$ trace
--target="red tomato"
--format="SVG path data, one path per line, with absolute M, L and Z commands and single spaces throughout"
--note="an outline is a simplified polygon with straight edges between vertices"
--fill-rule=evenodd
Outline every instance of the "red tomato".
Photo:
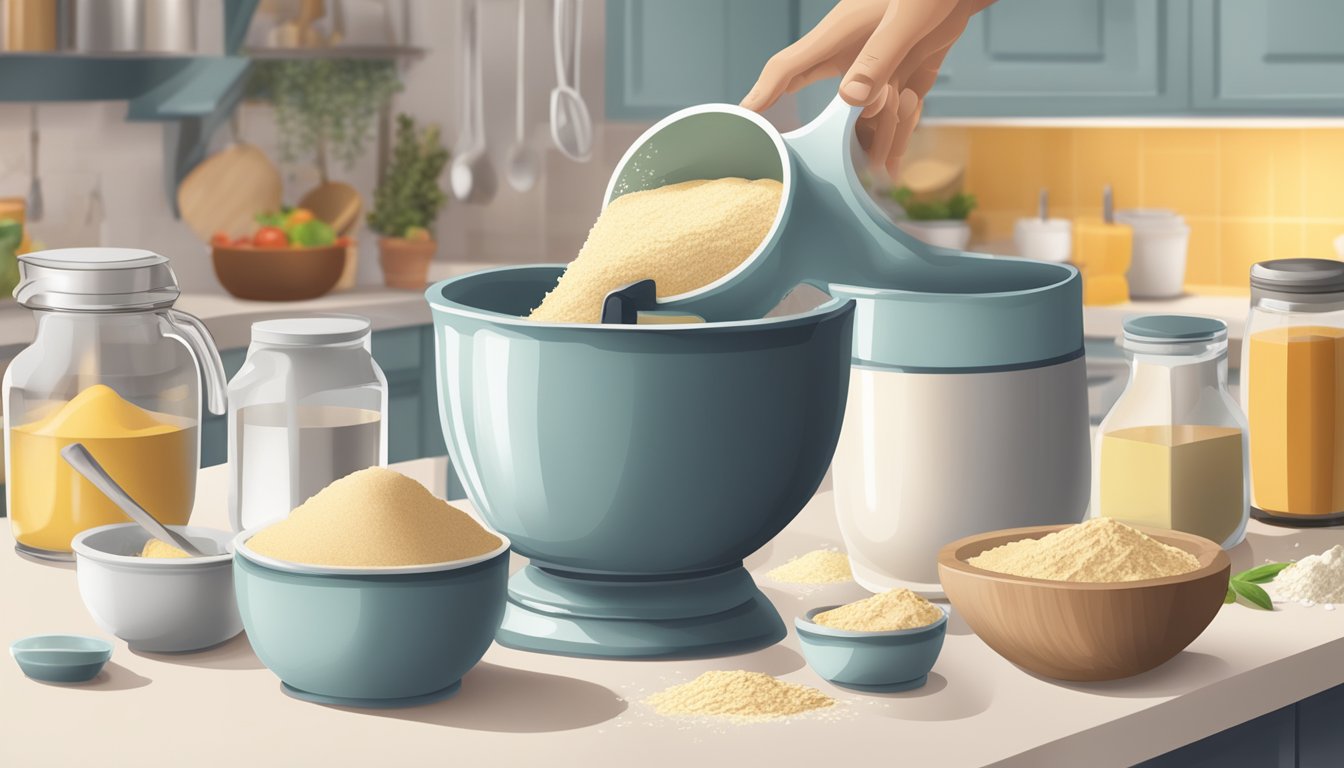
M 232 245 L 235 247 L 250 247 L 253 245 L 252 240 L 249 236 L 239 236 L 233 240 Z
M 289 239 L 284 230 L 278 227 L 273 227 L 267 226 L 259 229 L 254 235 L 252 239 L 255 246 L 259 248 L 283 248 L 289 246 Z
M 347 236 L 340 236 L 334 241 L 334 245 L 340 247 L 348 247 L 351 243 L 351 239 Z
M 229 246 L 232 241 L 228 234 L 223 232 L 215 232 L 210 239 L 210 244 L 214 246 Z

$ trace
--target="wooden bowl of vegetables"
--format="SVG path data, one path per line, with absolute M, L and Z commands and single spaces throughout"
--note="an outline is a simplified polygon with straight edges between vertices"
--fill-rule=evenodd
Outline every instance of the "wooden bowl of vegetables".
M 235 238 L 219 232 L 212 239 L 212 261 L 217 278 L 226 291 L 237 298 L 260 301 L 296 301 L 317 298 L 331 291 L 338 283 L 345 267 L 349 242 L 347 238 L 338 238 L 332 228 L 301 208 L 257 217 L 260 227 L 251 235 Z

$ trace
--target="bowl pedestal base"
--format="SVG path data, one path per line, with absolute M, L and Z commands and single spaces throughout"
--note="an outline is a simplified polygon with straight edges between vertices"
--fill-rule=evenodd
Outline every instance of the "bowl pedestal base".
M 497 642 L 507 647 L 557 655 L 620 659 L 653 659 L 715 657 L 748 652 L 772 645 L 785 637 L 787 631 L 779 615 L 740 563 L 723 570 L 666 579 L 630 576 L 581 574 L 557 569 L 533 562 L 510 578 L 508 601 Z
M 360 708 L 377 708 L 381 709 L 411 707 L 436 702 L 453 696 L 461 687 L 460 680 L 440 690 L 417 696 L 401 698 L 350 698 L 313 693 L 299 689 L 282 682 L 281 687 L 285 694 L 296 699 L 325 705 Z

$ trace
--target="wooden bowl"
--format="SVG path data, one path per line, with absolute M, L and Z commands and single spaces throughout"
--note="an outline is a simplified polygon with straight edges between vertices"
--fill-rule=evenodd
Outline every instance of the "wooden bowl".
M 232 295 L 242 299 L 265 301 L 295 301 L 320 297 L 336 287 L 346 262 L 346 247 L 338 245 L 309 248 L 269 248 L 216 246 L 212 248 L 212 262 L 219 282 Z
M 1150 670 L 1171 659 L 1201 634 L 1222 607 L 1230 573 L 1230 559 L 1215 542 L 1191 534 L 1139 527 L 1148 536 L 1197 556 L 1201 567 L 1190 573 L 1157 579 L 1110 583 L 1079 583 L 1028 578 L 993 572 L 968 565 L 966 561 L 984 551 L 1017 540 L 1040 537 L 1068 526 L 1055 525 L 1002 530 L 968 537 L 945 546 L 939 553 L 938 570 L 947 598 L 973 631 L 997 653 L 1027 670 L 1046 677 L 1074 681 L 1097 681 L 1123 678 Z

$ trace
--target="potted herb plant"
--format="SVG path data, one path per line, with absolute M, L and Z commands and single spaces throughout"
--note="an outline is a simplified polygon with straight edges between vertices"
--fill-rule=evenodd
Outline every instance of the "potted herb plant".
M 430 234 L 436 219 L 447 198 L 437 182 L 449 159 L 449 153 L 442 143 L 437 125 L 418 129 L 413 118 L 404 113 L 397 116 L 396 136 L 391 159 L 385 177 L 374 193 L 374 205 L 367 218 L 370 228 L 380 235 L 380 261 L 386 285 L 395 288 L 418 290 L 426 286 L 429 264 L 437 247 Z
M 967 218 L 976 205 L 975 196 L 966 193 L 958 192 L 945 199 L 919 200 L 910 188 L 902 186 L 889 191 L 890 198 L 904 209 L 907 219 L 896 223 L 907 233 L 929 244 L 963 251 L 969 243 L 971 232 Z

